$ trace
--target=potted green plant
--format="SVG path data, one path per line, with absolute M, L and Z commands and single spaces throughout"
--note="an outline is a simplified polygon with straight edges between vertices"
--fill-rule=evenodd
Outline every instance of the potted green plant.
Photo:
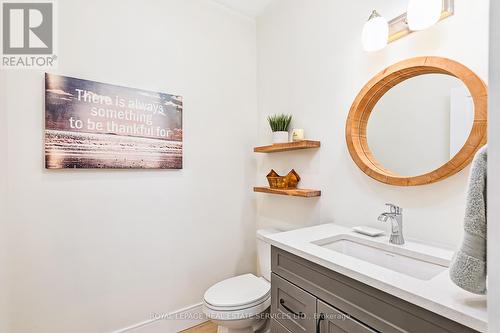
M 270 126 L 273 133 L 273 143 L 286 143 L 289 141 L 289 137 L 288 128 L 290 124 L 292 119 L 291 115 L 280 114 L 276 115 L 268 116 L 268 121 Z

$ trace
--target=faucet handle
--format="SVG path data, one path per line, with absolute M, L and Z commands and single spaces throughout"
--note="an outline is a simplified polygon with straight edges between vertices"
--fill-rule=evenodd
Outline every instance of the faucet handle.
M 402 214 L 403 209 L 400 207 L 391 203 L 386 203 L 386 206 L 388 206 L 390 210 L 390 213 L 398 214 Z

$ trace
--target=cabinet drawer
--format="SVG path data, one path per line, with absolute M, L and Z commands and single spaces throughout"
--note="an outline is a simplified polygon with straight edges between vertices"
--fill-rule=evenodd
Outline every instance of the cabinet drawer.
M 379 333 L 354 319 L 347 316 L 343 313 L 334 308 L 319 300 L 318 299 L 317 308 L 319 316 L 318 328 L 317 333 L 343 333 L 347 332 L 352 333 Z
M 271 329 L 271 333 L 291 333 L 288 329 L 284 328 L 279 322 L 273 319 L 272 321 L 271 319 L 271 326 L 270 324 Z
M 293 333 L 300 333 L 304 332 L 311 333 L 315 333 L 316 298 L 310 294 L 285 280 L 275 274 L 272 274 L 271 281 L 272 294 L 271 307 L 271 311 L 275 320 Z

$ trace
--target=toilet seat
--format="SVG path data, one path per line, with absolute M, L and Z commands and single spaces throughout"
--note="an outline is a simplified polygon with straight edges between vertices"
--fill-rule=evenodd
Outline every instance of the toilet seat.
M 270 283 L 263 278 L 259 278 L 252 274 L 246 274 L 224 280 L 216 284 L 207 290 L 204 296 L 204 302 L 205 312 L 209 317 L 213 316 L 220 320 L 233 320 L 244 317 L 259 315 L 270 306 Z
M 270 297 L 261 303 L 257 305 L 247 308 L 242 309 L 224 310 L 212 309 L 205 302 L 203 307 L 203 311 L 209 320 L 228 321 L 247 319 L 261 315 L 270 307 L 271 303 L 271 299 Z M 265 319 L 264 315 L 261 319 Z

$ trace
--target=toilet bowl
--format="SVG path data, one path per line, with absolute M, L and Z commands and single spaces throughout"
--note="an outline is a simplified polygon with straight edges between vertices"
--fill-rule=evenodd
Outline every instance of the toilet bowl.
M 271 303 L 271 291 L 270 280 L 271 270 L 270 245 L 263 240 L 262 236 L 268 234 L 280 232 L 275 229 L 257 230 L 257 247 L 259 262 L 259 266 L 262 277 L 258 277 L 252 274 L 245 274 L 227 279 L 217 283 L 208 289 L 204 294 L 203 307 L 203 311 L 207 317 L 209 319 L 219 326 L 217 333 L 267 333 L 269 324 L 268 316 Z

